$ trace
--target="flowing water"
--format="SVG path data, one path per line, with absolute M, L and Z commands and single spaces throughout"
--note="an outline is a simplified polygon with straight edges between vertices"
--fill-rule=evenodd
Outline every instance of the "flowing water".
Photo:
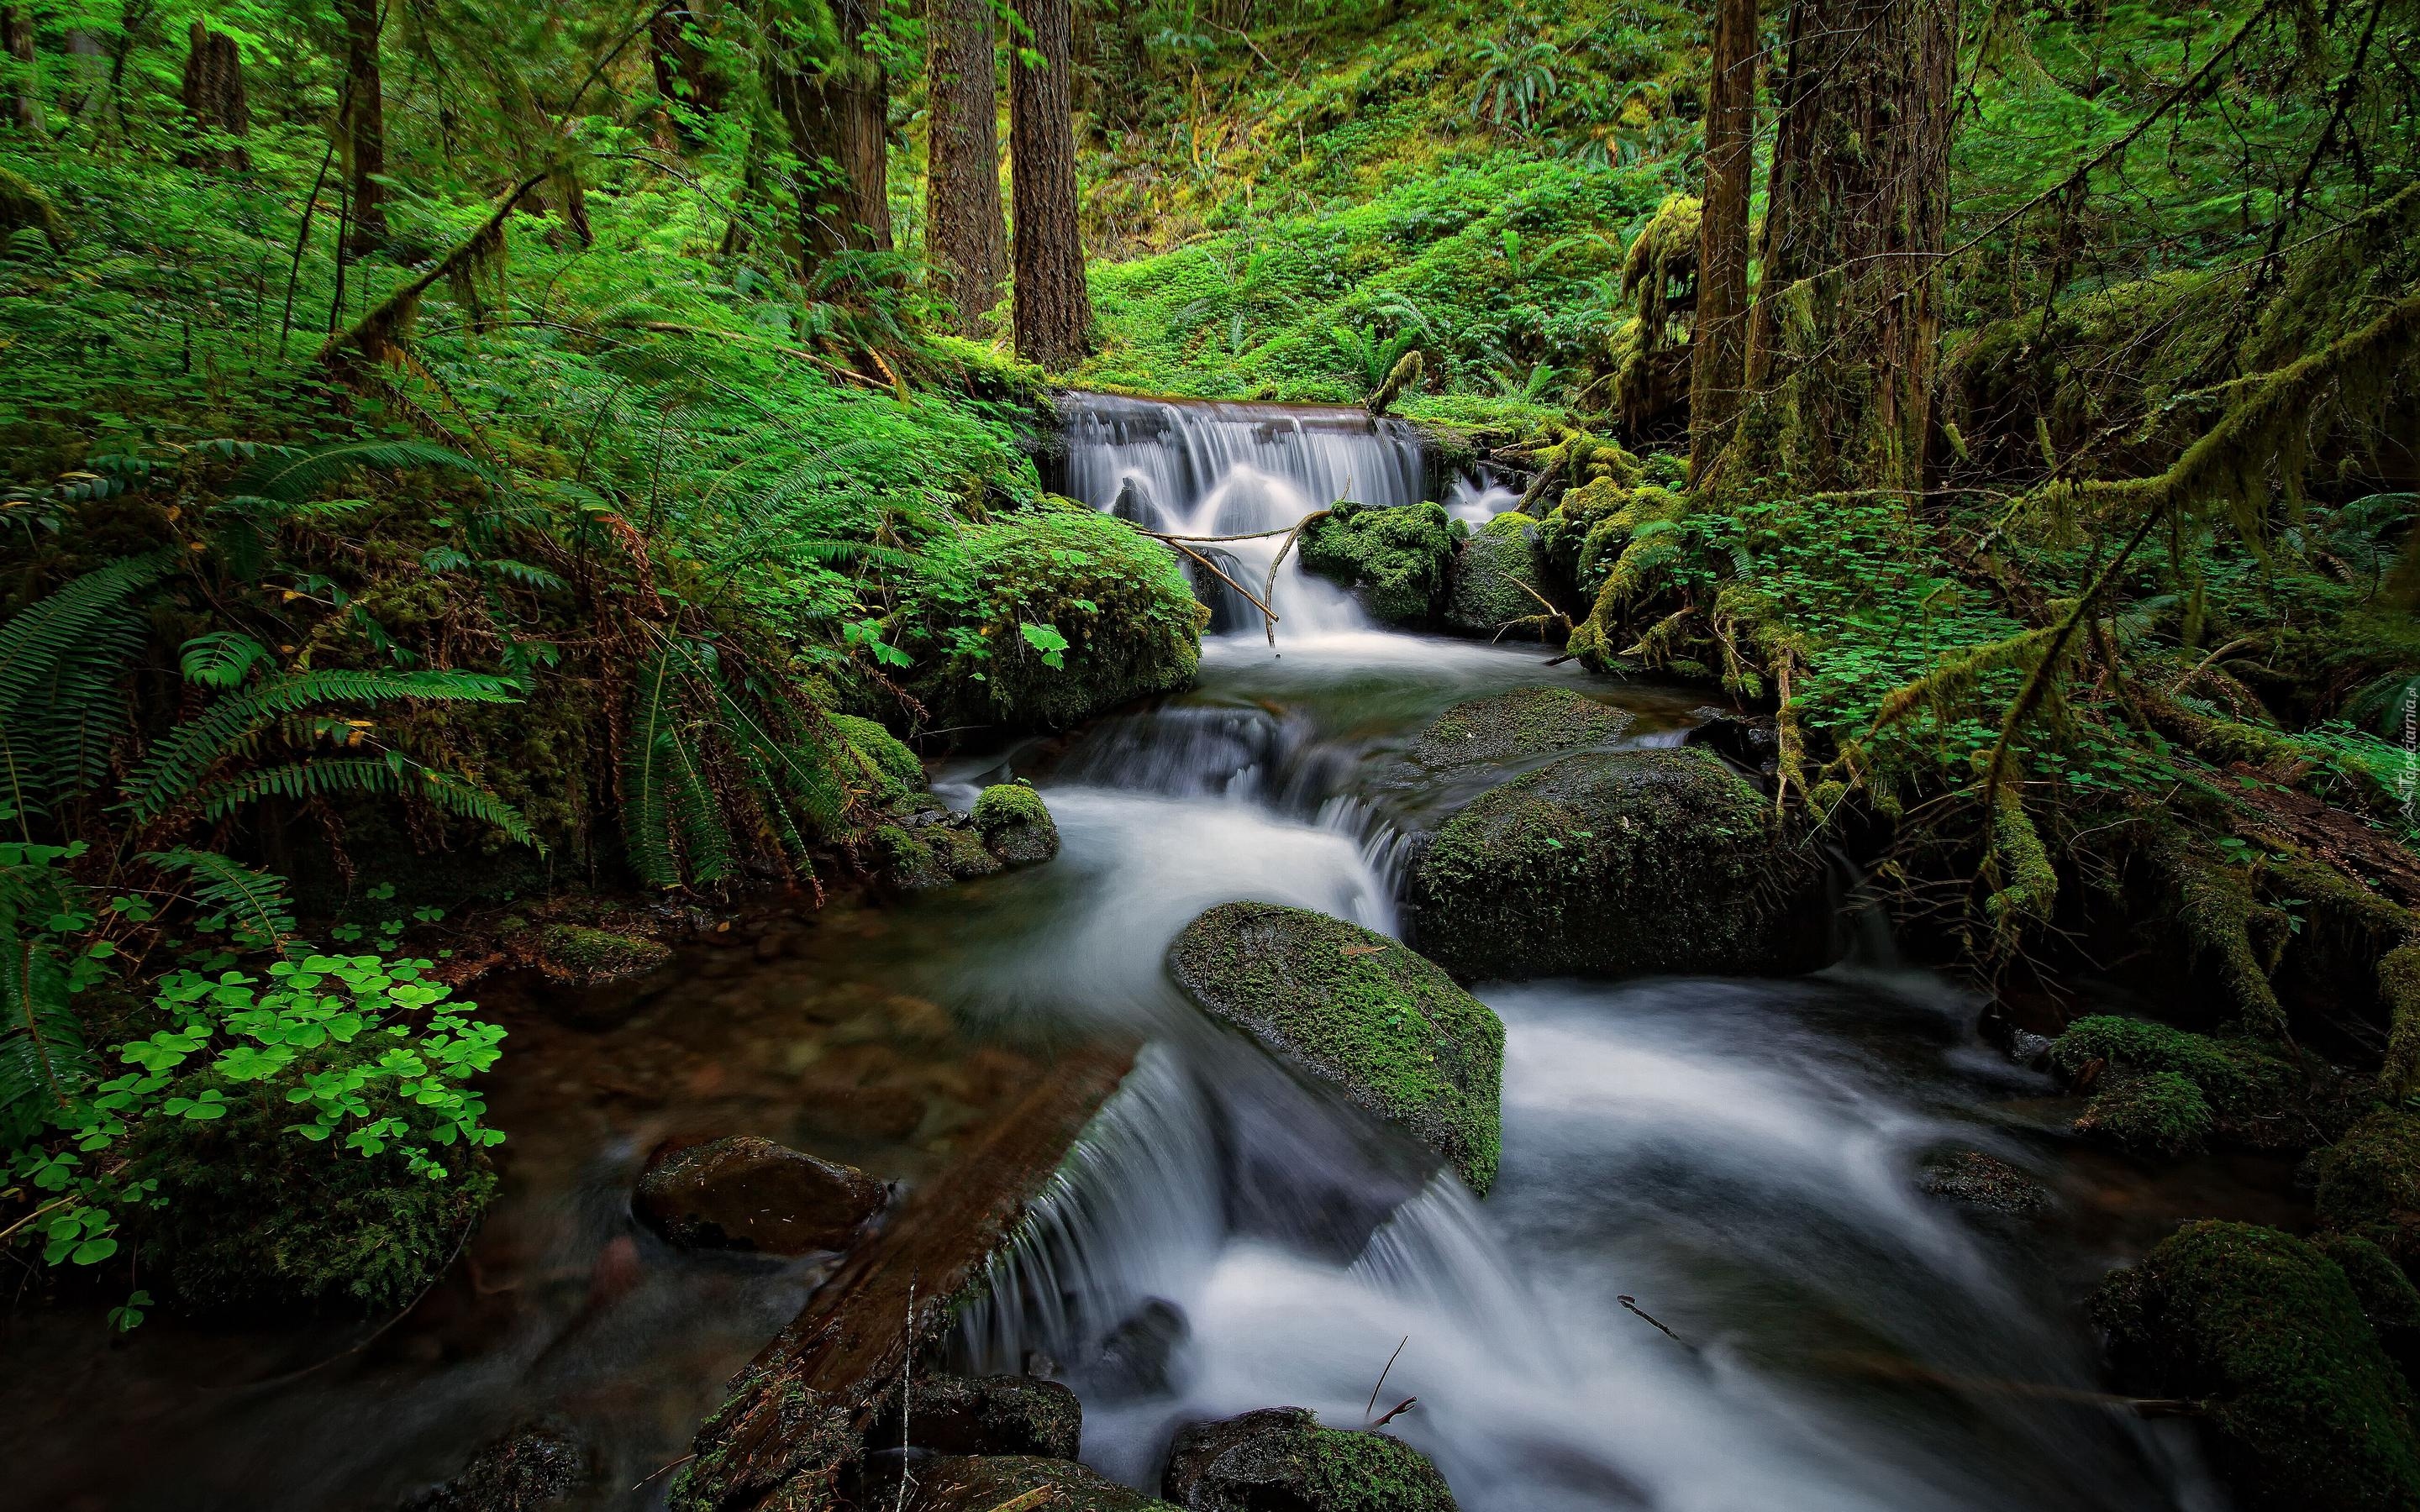
M 936 784 L 954 803 L 1011 773 L 1043 789 L 1065 842 L 1059 859 L 877 911 L 833 907 L 753 949 L 695 949 L 641 990 L 501 1007 L 517 1035 L 492 1109 L 511 1134 L 501 1200 L 462 1267 L 408 1319 L 376 1336 L 331 1324 L 227 1334 L 159 1319 L 105 1348 L 92 1318 L 65 1312 L 10 1325 L 13 1387 L 0 1381 L 0 1446 L 15 1468 L 0 1504 L 79 1508 L 390 1508 L 518 1419 L 563 1421 L 591 1443 L 601 1507 L 653 1507 L 721 1381 L 800 1304 L 820 1269 L 675 1252 L 630 1222 L 623 1195 L 650 1145 L 678 1131 L 767 1133 L 915 1185 L 1025 1084 L 1050 1043 L 1100 1027 L 1145 1037 L 1146 1050 L 954 1340 L 964 1367 L 1054 1373 L 1085 1398 L 1085 1458 L 1117 1478 L 1152 1487 L 1171 1431 L 1187 1419 L 1294 1404 L 1346 1427 L 1417 1397 L 1388 1427 L 1435 1457 L 1466 1509 L 2055 1511 L 2216 1507 L 2180 1424 L 2144 1423 L 2094 1397 L 2094 1341 L 2075 1302 L 2098 1269 L 2140 1250 L 2169 1212 L 2239 1206 L 2244 1182 L 2205 1165 L 2199 1189 L 2168 1202 L 2121 1166 L 2082 1163 L 2052 1134 L 2069 1109 L 1976 1038 L 1977 1002 L 1877 955 L 1801 981 L 1670 980 L 1481 986 L 1507 1026 L 1502 1177 L 1482 1203 L 1416 1147 L 1205 1020 L 1166 980 L 1166 945 L 1203 907 L 1242 897 L 1305 905 L 1390 932 L 1411 839 L 1513 767 L 1429 772 L 1405 759 L 1418 732 L 1457 701 L 1525 686 L 1567 686 L 1633 712 L 1617 744 L 1671 744 L 1698 718 L 1695 694 L 1592 678 L 1544 652 L 1376 629 L 1347 594 L 1290 569 L 1276 576 L 1276 647 L 1249 611 L 1206 641 L 1196 687 L 1063 736 L 951 763 Z M 1487 479 L 1434 479 L 1414 433 L 1350 412 L 1078 397 L 1070 406 L 1067 488 L 1155 528 L 1229 536 L 1280 529 L 1342 496 L 1387 505 L 1443 495 L 1476 516 L 1513 502 Z M 1916 1191 L 1917 1161 L 1939 1146 L 1994 1151 L 2063 1193 L 2063 1218 L 2033 1227 L 1961 1212 Z M 1258 592 L 1280 537 L 1222 543 Z

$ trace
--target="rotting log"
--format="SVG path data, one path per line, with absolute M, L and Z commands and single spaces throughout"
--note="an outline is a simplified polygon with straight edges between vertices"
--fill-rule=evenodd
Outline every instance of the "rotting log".
M 878 1403 L 913 1354 L 939 1332 L 954 1299 L 974 1283 L 1133 1063 L 1132 1044 L 1094 1045 L 1063 1053 L 1019 1102 L 992 1120 L 976 1142 L 928 1186 L 908 1195 L 890 1222 L 816 1290 L 798 1318 L 736 1377 L 727 1401 L 702 1427 L 668 1504 L 677 1512 L 783 1512 L 834 1505 L 840 1486 L 855 1468 Z

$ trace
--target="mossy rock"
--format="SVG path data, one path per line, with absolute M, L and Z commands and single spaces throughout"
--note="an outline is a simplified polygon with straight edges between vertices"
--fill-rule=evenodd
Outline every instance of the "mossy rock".
M 2051 1195 L 2039 1180 L 2009 1163 L 1975 1150 L 1938 1150 L 1928 1156 L 1917 1170 L 1917 1187 L 1928 1195 L 1972 1209 L 2019 1217 L 2033 1217 L 2051 1207 Z
M 1113 517 L 1057 500 L 1042 509 L 1001 515 L 964 537 L 962 558 L 912 591 L 901 615 L 930 640 L 917 676 L 927 705 L 950 711 L 952 723 L 988 722 L 1027 729 L 1062 730 L 1125 702 L 1189 685 L 1198 666 L 1200 634 L 1209 613 L 1196 599 L 1171 551 Z
M 1661 748 L 1569 756 L 1486 793 L 1457 813 L 1434 837 L 1414 869 L 1410 887 L 1420 949 L 1463 980 L 1568 975 L 1611 977 L 1651 972 L 1794 973 L 1823 964 L 1828 941 L 1815 889 L 1821 873 L 1810 857 L 1792 844 L 1770 803 L 1710 751 Z
M 927 790 L 927 779 L 921 762 L 909 748 L 877 722 L 857 716 L 835 714 L 829 717 L 858 765 L 854 785 L 862 785 L 877 807 L 892 807 Z
M 2190 1078 L 2174 1072 L 2157 1071 L 2111 1077 L 2073 1123 L 2074 1132 L 2143 1153 L 2177 1157 L 2203 1151 L 2218 1120 L 2202 1091 Z
M 1062 842 L 1054 821 L 1042 797 L 1032 787 L 1019 783 L 1002 783 L 985 788 L 972 808 L 970 818 L 985 847 L 1002 862 L 1012 866 L 1034 864 L 1054 858 Z
M 595 985 L 643 975 L 670 961 L 674 951 L 660 941 L 564 922 L 543 924 L 528 934 L 527 956 L 546 976 L 573 984 Z
M 924 1372 L 911 1377 L 905 1427 L 908 1440 L 915 1448 L 944 1455 L 1032 1457 L 1072 1461 L 1080 1454 L 1082 1407 L 1073 1391 L 1058 1382 L 1022 1376 L 970 1377 Z M 870 1449 L 897 1448 L 903 1440 L 898 1393 L 887 1392 L 866 1440 Z
M 2116 1366 L 2126 1389 L 2145 1395 L 2202 1402 L 2212 1455 L 2245 1512 L 2397 1512 L 2420 1504 L 2420 1440 L 2413 1431 L 2420 1405 L 2381 1348 L 2344 1272 L 2312 1245 L 2273 1229 L 2238 1222 L 2191 1222 L 2153 1249 L 2139 1265 L 2106 1283 L 2095 1306 L 2111 1334 Z
M 1433 769 L 1509 762 L 1609 742 L 1623 733 L 1635 720 L 1630 713 L 1564 688 L 1532 687 L 1471 701 L 1451 707 L 1421 733 L 1411 753 L 1415 760 Z
M 1374 616 L 1394 625 L 1430 625 L 1444 605 L 1452 562 L 1466 529 L 1435 502 L 1383 508 L 1349 501 L 1341 503 L 1301 533 L 1297 546 L 1304 567 L 1355 590 L 1365 607 Z
M 1546 587 L 1529 535 L 1538 523 L 1528 517 L 1510 512 L 1495 517 L 1461 547 L 1454 558 L 1443 619 L 1450 629 L 1492 637 L 1512 624 L 1549 612 Z
M 1268 1048 L 1338 1088 L 1356 1104 L 1403 1126 L 1453 1165 L 1475 1193 L 1485 1194 L 1495 1178 L 1499 1153 L 1503 1027 L 1493 1012 L 1452 982 L 1436 965 L 1399 942 L 1314 911 L 1241 901 L 1213 907 L 1191 922 L 1171 946 L 1168 959 L 1173 978 L 1204 1011 L 1252 1035 Z
M 1299 1408 L 1273 1408 L 1185 1427 L 1175 1437 L 1162 1482 L 1162 1494 L 1193 1512 L 1454 1512 L 1456 1504 L 1443 1477 L 1422 1453 L 1381 1431 L 1331 1429 L 1319 1425 L 1313 1413 Z
M 937 810 L 913 817 L 924 822 L 886 824 L 876 827 L 872 838 L 881 873 L 892 886 L 908 892 L 928 890 L 1001 872 L 1003 862 L 989 850 L 973 825 L 963 818 Z
M 568 1505 L 589 1478 L 587 1457 L 580 1443 L 561 1425 L 545 1424 L 527 1427 L 491 1443 L 473 1456 L 458 1477 L 403 1503 L 403 1512 L 541 1512 Z
M 2326 1227 L 2371 1241 L 2409 1272 L 2420 1272 L 2420 1116 L 2382 1108 L 2364 1119 L 2319 1157 L 2316 1205 L 2320 1223 Z
M 2310 1237 L 2312 1246 L 2342 1269 L 2365 1315 L 2390 1358 L 2404 1371 L 2408 1382 L 2420 1363 L 2420 1290 L 2395 1259 L 2378 1245 L 2355 1235 L 2324 1231 Z
M 907 1504 L 916 1512 L 996 1512 L 1011 1506 L 1053 1512 L 1177 1512 L 1166 1503 L 1111 1481 L 1072 1459 L 1020 1456 L 964 1457 L 943 1456 L 922 1462 L 915 1469 L 916 1484 Z M 1038 1491 L 1044 1493 L 1036 1500 L 1024 1500 Z M 877 1499 L 877 1504 L 889 1506 L 889 1499 Z
M 2096 1094 L 2075 1130 L 2144 1152 L 2173 1156 L 2202 1150 L 2214 1136 L 2255 1148 L 2283 1148 L 2300 1139 L 2308 1125 L 2294 1116 L 2302 1078 L 2294 1067 L 2250 1041 L 2211 1037 L 2149 1021 L 2097 1014 L 2071 1024 L 2050 1049 L 2052 1064 L 2074 1084 L 2090 1075 Z
M 146 1279 L 185 1312 L 250 1314 L 303 1311 L 373 1315 L 399 1307 L 419 1296 L 444 1272 L 476 1226 L 498 1183 L 483 1156 L 455 1154 L 452 1173 L 441 1180 L 412 1173 L 399 1153 L 367 1156 L 333 1142 L 311 1142 L 289 1131 L 294 1109 L 262 1083 L 220 1085 L 233 1112 L 215 1120 L 147 1119 L 132 1141 L 132 1175 L 157 1181 L 163 1206 L 138 1212 L 131 1226 L 144 1248 Z
M 666 1512 L 728 1512 L 732 1508 L 775 1506 L 808 1512 L 836 1506 L 835 1485 L 861 1459 L 862 1441 L 857 1412 L 846 1399 L 815 1391 L 762 1365 L 752 1364 L 733 1380 L 728 1396 L 697 1430 L 692 1457 L 673 1477 L 666 1495 Z

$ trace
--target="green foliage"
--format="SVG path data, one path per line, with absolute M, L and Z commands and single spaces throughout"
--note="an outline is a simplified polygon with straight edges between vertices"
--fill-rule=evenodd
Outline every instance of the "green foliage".
M 1304 567 L 1357 589 L 1369 611 L 1390 624 L 1424 626 L 1442 610 L 1455 551 L 1467 531 L 1435 502 L 1390 508 L 1371 507 L 1348 501 L 1337 504 L 1300 532 L 1298 550 Z

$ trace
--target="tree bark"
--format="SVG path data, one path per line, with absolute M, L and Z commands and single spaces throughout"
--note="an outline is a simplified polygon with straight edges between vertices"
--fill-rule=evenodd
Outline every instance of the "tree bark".
M 710 22 L 704 6 L 674 3 L 658 11 L 649 22 L 650 57 L 654 81 L 660 99 L 709 116 L 721 111 L 728 93 L 728 82 L 713 69 L 707 52 L 691 38 L 691 28 L 705 28 Z
M 1703 120 L 1705 183 L 1700 210 L 1698 297 L 1693 322 L 1690 403 L 1691 476 L 1701 476 L 1720 448 L 1725 427 L 1739 407 L 1745 368 L 1750 183 L 1755 129 L 1754 99 L 1760 52 L 1758 0 L 1714 0 L 1712 76 Z
M 1083 269 L 1073 132 L 1069 0 L 1017 0 L 1016 10 L 1032 32 L 1031 44 L 1042 66 L 1028 67 L 1022 49 L 1012 61 L 1012 144 L 1014 216 L 1014 342 L 1018 355 L 1046 368 L 1066 368 L 1090 350 L 1093 317 Z
M 197 20 L 190 24 L 188 52 L 182 81 L 182 101 L 197 139 L 193 148 L 180 156 L 188 165 L 221 172 L 249 172 L 248 149 L 240 141 L 228 146 L 213 146 L 208 139 L 213 136 L 242 138 L 248 134 L 249 113 L 240 56 L 234 39 Z
M 880 64 L 864 51 L 862 35 L 879 21 L 881 0 L 835 0 L 830 8 L 840 35 L 838 49 L 830 57 L 814 61 L 794 60 L 779 65 L 773 82 L 775 97 L 810 180 L 800 186 L 804 254 L 811 263 L 843 249 L 889 251 L 892 246 L 887 183 L 887 84 Z
M 8 119 L 18 130 L 35 132 L 44 130 L 43 113 L 33 72 L 37 59 L 34 29 L 30 13 L 23 7 L 0 6 L 0 48 L 21 69 L 20 81 L 9 103 Z
M 384 245 L 388 232 L 383 202 L 384 145 L 382 89 L 380 58 L 382 22 L 381 0 L 336 0 L 345 27 L 348 88 L 344 126 L 349 189 L 348 255 L 358 258 Z
M 1750 322 L 1746 405 L 1716 471 L 1728 481 L 1787 472 L 1797 488 L 1916 488 L 1921 485 L 1936 358 L 1941 256 L 1946 243 L 1953 69 L 1960 23 L 1956 0 L 1798 0 L 1791 13 L 1786 70 L 1776 95 L 1779 127 L 1770 177 L 1759 289 Z
M 1005 238 L 998 161 L 996 57 L 990 0 L 930 0 L 929 32 L 928 246 L 941 288 L 954 308 L 957 330 L 967 335 L 979 334 L 981 317 L 998 302 L 1006 272 Z

